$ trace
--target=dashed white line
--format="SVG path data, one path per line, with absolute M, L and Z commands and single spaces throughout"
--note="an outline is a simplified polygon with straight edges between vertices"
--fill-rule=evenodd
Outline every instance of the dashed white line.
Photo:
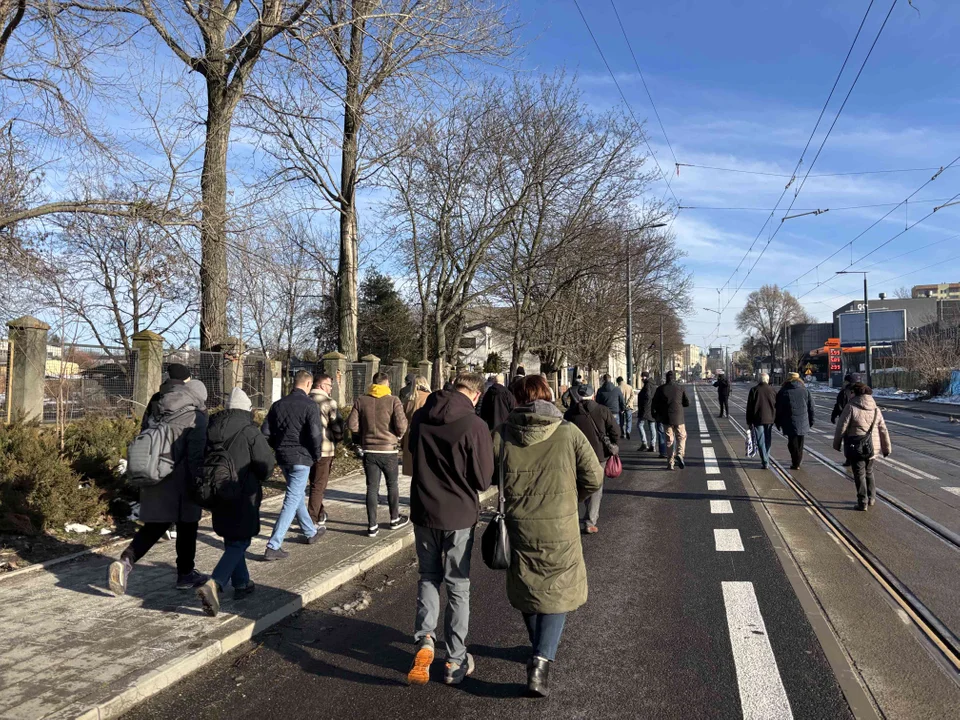
M 722 582 L 722 589 L 741 702 L 742 715 L 745 720 L 792 720 L 792 712 L 758 605 L 752 582 Z
M 907 474 L 914 474 L 920 477 L 932 480 L 939 480 L 939 478 L 914 467 L 888 457 L 889 458 L 880 458 L 882 462 L 892 464 Z
M 705 469 L 706 475 L 716 474 L 720 474 L 720 469 L 717 462 L 715 451 L 712 447 L 703 447 L 701 448 L 704 460 Z
M 744 551 L 744 549 L 739 531 L 736 529 L 714 529 L 716 550 L 719 552 L 729 552 Z
M 960 496 L 960 487 L 943 487 L 942 489 L 953 494 Z
M 722 491 L 727 490 L 724 481 L 720 480 L 713 480 L 711 481 L 707 481 L 707 487 L 708 491 Z
M 710 500 L 710 510 L 711 514 L 732 514 L 733 512 L 731 504 L 729 500 Z

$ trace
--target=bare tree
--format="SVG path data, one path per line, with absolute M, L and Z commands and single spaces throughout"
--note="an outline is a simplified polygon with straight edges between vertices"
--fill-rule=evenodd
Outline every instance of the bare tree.
M 769 355 L 773 358 L 782 353 L 782 346 L 787 326 L 792 324 L 813 322 L 812 318 L 804 309 L 796 297 L 788 291 L 780 289 L 777 285 L 765 285 L 749 294 L 743 309 L 738 313 L 736 320 L 738 329 L 743 332 L 752 334 L 761 342 Z
M 894 297 L 898 299 L 911 299 L 912 295 L 911 289 L 906 286 L 901 286 L 894 291 Z

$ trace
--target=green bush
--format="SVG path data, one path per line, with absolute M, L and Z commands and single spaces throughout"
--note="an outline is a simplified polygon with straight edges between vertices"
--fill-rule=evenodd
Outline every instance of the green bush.
M 116 472 L 120 459 L 126 457 L 127 446 L 139 432 L 139 423 L 133 419 L 116 418 L 88 417 L 67 426 L 65 430 L 63 455 L 74 471 L 109 495 L 122 494 L 127 488 L 126 483 Z

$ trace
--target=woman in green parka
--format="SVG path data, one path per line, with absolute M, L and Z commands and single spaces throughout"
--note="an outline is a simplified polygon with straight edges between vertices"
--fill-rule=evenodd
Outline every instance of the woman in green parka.
M 554 660 L 567 614 L 587 601 L 587 575 L 581 547 L 578 501 L 599 489 L 603 481 L 602 469 L 587 439 L 577 427 L 563 420 L 561 412 L 550 400 L 549 386 L 541 376 L 531 374 L 513 387 L 518 405 L 494 434 L 494 449 L 497 456 L 497 479 L 502 461 L 504 473 L 503 491 L 511 554 L 511 565 L 507 572 L 507 593 L 510 604 L 522 612 L 533 649 L 528 665 L 528 689 L 531 694 L 542 697 L 548 694 L 549 663 Z

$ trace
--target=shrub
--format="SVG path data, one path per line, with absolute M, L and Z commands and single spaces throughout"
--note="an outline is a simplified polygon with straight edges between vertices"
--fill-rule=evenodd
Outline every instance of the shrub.
M 116 471 L 121 458 L 125 458 L 127 446 L 139 431 L 139 423 L 133 419 L 120 418 L 88 417 L 68 425 L 65 430 L 63 455 L 74 471 L 105 494 L 108 501 L 116 499 L 135 499 L 137 494 Z

